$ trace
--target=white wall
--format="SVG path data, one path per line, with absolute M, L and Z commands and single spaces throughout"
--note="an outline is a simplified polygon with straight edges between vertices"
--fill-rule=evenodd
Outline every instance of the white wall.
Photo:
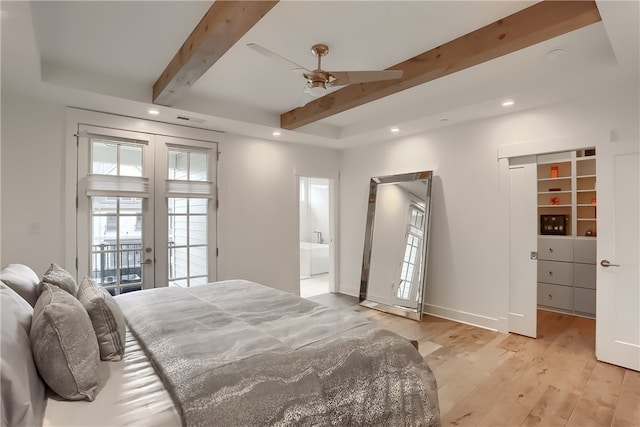
M 219 164 L 220 205 L 218 231 L 219 246 L 221 251 L 218 264 L 219 279 L 243 278 L 256 281 L 283 290 L 294 293 L 299 291 L 298 259 L 299 255 L 299 196 L 296 190 L 296 174 L 319 176 L 337 176 L 338 153 L 333 150 L 261 140 L 239 136 L 228 135 L 220 146 L 221 156 Z
M 3 92 L 2 97 L 2 157 L 2 186 L 1 190 L 2 202 L 2 252 L 1 266 L 11 263 L 22 263 L 30 265 L 39 275 L 43 274 L 52 261 L 64 266 L 64 248 L 65 244 L 62 189 L 64 184 L 64 152 L 65 110 L 63 106 L 21 97 L 12 97 Z M 35 234 L 38 225 L 41 231 Z
M 222 153 L 219 165 L 220 207 L 218 217 L 219 279 L 242 278 L 252 280 L 293 293 L 298 292 L 298 196 L 295 191 L 294 171 L 303 170 L 316 176 L 337 176 L 338 154 L 333 150 L 226 135 L 218 146 Z M 52 261 L 71 270 L 74 266 L 65 266 L 65 245 L 75 242 L 65 242 L 65 145 L 66 119 L 65 106 L 22 97 L 12 96 L 3 92 L 2 99 L 1 193 L 2 197 L 1 230 L 1 267 L 11 263 L 25 263 L 41 275 Z M 29 229 L 39 222 L 41 233 L 34 234 Z
M 440 129 L 436 131 L 342 151 L 340 160 L 341 180 L 340 203 L 340 291 L 353 295 L 358 295 L 363 251 L 369 178 L 375 176 L 429 170 L 434 170 L 432 209 L 432 221 L 425 302 L 428 311 L 498 330 L 508 313 L 508 290 L 497 277 L 503 275 L 507 266 L 498 261 L 503 250 L 499 230 L 507 225 L 501 223 L 497 150 L 499 146 L 595 132 L 607 134 L 611 129 L 614 139 L 638 138 L 638 104 L 637 87 L 615 92 L 604 91 L 591 97 L 570 102 Z

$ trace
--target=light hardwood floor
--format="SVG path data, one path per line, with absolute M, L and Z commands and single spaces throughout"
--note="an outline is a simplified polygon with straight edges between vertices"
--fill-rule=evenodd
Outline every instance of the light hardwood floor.
M 356 298 L 338 294 L 328 294 L 309 298 L 314 301 L 333 307 L 360 311 L 395 332 L 418 340 L 422 354 L 425 347 L 430 349 L 425 358 L 434 372 L 438 385 L 442 426 L 608 426 L 623 427 L 640 426 L 640 373 L 597 361 L 595 357 L 595 320 L 538 310 L 538 339 L 533 339 L 514 334 L 502 334 L 426 315 L 421 323 L 358 306 Z

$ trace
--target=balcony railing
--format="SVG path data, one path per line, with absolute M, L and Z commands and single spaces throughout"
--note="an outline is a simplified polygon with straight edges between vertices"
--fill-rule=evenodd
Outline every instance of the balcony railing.
M 142 284 L 142 242 L 129 242 L 117 245 L 104 243 L 92 246 L 92 270 L 91 275 L 93 280 L 98 284 L 105 286 L 136 284 Z M 119 272 L 120 276 L 118 281 L 118 273 L 116 260 L 119 256 L 119 263 L 120 267 Z

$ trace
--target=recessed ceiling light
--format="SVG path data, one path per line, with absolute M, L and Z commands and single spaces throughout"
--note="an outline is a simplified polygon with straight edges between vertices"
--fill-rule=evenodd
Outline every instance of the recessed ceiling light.
M 274 137 L 277 137 L 281 135 L 281 132 L 279 131 L 273 131 L 272 134 Z
M 398 127 L 392 127 L 390 130 L 390 132 L 394 133 L 398 133 L 400 131 Z
M 512 100 L 504 100 L 501 105 L 504 107 L 510 107 L 514 105 L 516 103 Z
M 564 54 L 565 53 L 564 49 L 558 48 L 556 49 L 551 50 L 546 54 L 546 58 L 550 60 L 553 60 L 558 58 Z
M 159 111 L 156 109 L 149 109 L 148 112 L 148 114 L 153 115 L 159 115 Z

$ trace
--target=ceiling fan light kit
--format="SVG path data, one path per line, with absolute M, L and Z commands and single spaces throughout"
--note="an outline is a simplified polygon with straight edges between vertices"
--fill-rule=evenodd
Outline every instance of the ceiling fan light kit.
M 402 78 L 403 74 L 403 70 L 361 71 L 326 71 L 322 69 L 321 63 L 322 57 L 326 56 L 329 52 L 329 47 L 325 44 L 316 44 L 311 47 L 311 52 L 317 59 L 317 68 L 312 71 L 305 68 L 265 48 L 254 43 L 250 43 L 246 45 L 259 53 L 269 58 L 286 66 L 295 73 L 301 73 L 307 82 L 305 88 L 305 92 L 310 94 L 315 97 L 319 97 L 325 95 L 328 87 L 344 86 L 344 85 Z
M 319 97 L 325 95 L 326 93 L 326 85 L 324 81 L 316 81 L 310 80 L 307 84 L 305 89 L 305 93 L 306 92 L 315 97 Z

